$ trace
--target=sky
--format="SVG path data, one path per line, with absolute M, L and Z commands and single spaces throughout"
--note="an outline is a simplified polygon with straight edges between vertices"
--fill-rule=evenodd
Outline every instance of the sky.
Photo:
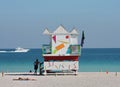
M 21 46 L 19 47 L 30 48 L 41 48 L 42 44 L 50 43 L 49 42 L 49 38 L 45 35 L 43 35 L 43 32 L 46 27 L 51 31 L 54 31 L 58 26 L 62 24 L 66 29 L 67 31 L 71 31 L 74 27 L 79 31 L 79 42 L 80 44 L 81 34 L 83 29 L 85 33 L 85 39 L 84 48 L 120 48 L 120 0 L 0 0 L 0 48 L 15 48 Z

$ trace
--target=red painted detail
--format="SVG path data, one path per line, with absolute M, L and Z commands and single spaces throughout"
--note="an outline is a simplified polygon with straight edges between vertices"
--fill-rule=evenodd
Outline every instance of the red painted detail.
M 55 43 L 56 43 L 56 35 L 55 35 L 52 37 Z
M 67 35 L 66 38 L 67 39 L 70 37 Z
M 44 57 L 44 61 L 56 60 L 57 61 L 62 61 L 66 60 L 71 61 L 78 61 L 78 58 L 80 57 L 76 56 L 42 56 Z

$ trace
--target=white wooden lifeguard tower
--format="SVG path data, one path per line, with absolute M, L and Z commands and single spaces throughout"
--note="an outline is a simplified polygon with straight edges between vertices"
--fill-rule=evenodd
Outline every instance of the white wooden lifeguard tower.
M 79 64 L 78 59 L 81 53 L 80 43 L 79 45 L 78 42 L 78 36 L 79 34 L 76 29 L 74 29 L 70 32 L 66 31 L 66 30 L 62 25 L 58 27 L 53 33 L 49 32 L 48 28 L 47 30 L 46 28 L 44 32 L 42 33 L 48 35 L 49 35 L 50 39 L 50 43 L 48 44 L 44 44 L 42 48 L 44 61 L 44 74 L 49 74 L 53 73 L 62 74 L 77 74 L 79 68 Z

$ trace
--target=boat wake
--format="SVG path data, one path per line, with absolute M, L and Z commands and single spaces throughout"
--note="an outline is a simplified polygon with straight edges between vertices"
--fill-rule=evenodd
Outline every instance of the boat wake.
M 0 53 L 6 53 L 8 51 L 0 51 Z
M 30 51 L 30 49 L 26 49 L 18 47 L 19 48 L 15 48 L 17 49 L 11 51 L 1 50 L 0 53 L 25 53 L 29 51 Z

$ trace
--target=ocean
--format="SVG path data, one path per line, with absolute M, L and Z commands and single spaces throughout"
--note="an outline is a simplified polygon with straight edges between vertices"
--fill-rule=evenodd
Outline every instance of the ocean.
M 98 72 L 103 71 L 103 72 L 107 71 L 112 72 L 120 72 L 120 48 L 83 48 L 82 51 L 81 56 L 79 58 L 79 72 Z M 1 53 L 0 51 L 0 72 L 4 71 L 5 72 L 25 72 L 34 71 L 34 62 L 37 58 L 40 62 L 43 62 L 42 51 L 41 49 L 29 49 L 31 50 L 25 53 L 9 52 L 10 51 L 15 49 L 0 49 Z M 7 52 L 2 52 L 3 50 Z

